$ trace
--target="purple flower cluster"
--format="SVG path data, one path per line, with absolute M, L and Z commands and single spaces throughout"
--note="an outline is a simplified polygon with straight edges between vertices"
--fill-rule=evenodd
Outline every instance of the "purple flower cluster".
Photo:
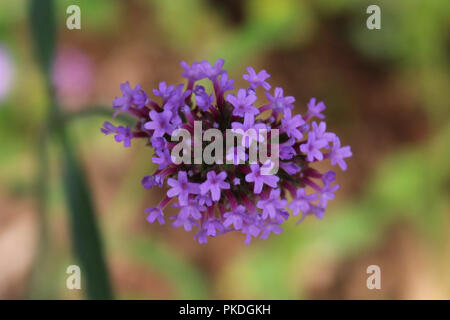
M 107 121 L 101 131 L 105 134 L 113 134 L 117 142 L 121 142 L 128 147 L 132 138 L 145 138 L 154 150 L 153 162 L 157 165 L 156 172 L 142 179 L 142 185 L 147 188 L 168 186 L 165 197 L 156 207 L 146 209 L 147 220 L 152 223 L 156 221 L 163 225 L 168 219 L 174 227 L 181 227 L 190 232 L 194 227 L 198 230 L 194 237 L 199 243 L 206 243 L 208 238 L 234 231 L 239 231 L 246 235 L 245 244 L 249 243 L 254 236 L 265 239 L 272 233 L 279 234 L 284 230 L 280 227 L 289 217 L 301 214 L 299 222 L 310 214 L 322 219 L 329 200 L 333 199 L 339 185 L 335 184 L 336 174 L 332 171 L 322 173 L 312 167 L 314 163 L 328 159 L 343 170 L 348 169 L 345 159 L 353 155 L 349 146 L 342 147 L 337 135 L 327 131 L 324 115 L 325 104 L 312 98 L 307 105 L 308 109 L 305 115 L 293 114 L 295 99 L 291 96 L 284 96 L 283 88 L 277 87 L 271 92 L 271 85 L 266 81 L 271 76 L 264 70 L 257 72 L 249 66 L 243 77 L 249 84 L 248 88 L 239 88 L 235 94 L 226 92 L 234 89 L 234 82 L 223 68 L 224 60 L 220 59 L 212 66 L 207 60 L 190 65 L 185 62 L 180 63 L 183 70 L 182 76 L 187 79 L 187 85 L 167 85 L 164 81 L 152 92 L 160 98 L 159 102 L 150 99 L 140 85 L 133 88 L 127 82 L 121 85 L 123 96 L 116 98 L 113 103 L 116 113 L 125 112 L 137 117 L 136 124 L 132 131 L 129 127 L 116 127 Z M 269 135 L 277 129 L 279 133 L 279 171 L 275 174 L 266 174 L 262 172 L 266 164 L 249 163 L 249 145 L 254 141 L 265 139 L 258 134 L 251 136 L 233 149 L 224 152 L 225 158 L 235 163 L 191 164 L 175 164 L 170 153 L 177 143 L 171 142 L 171 135 L 178 127 L 194 132 L 194 121 L 201 121 L 203 132 L 211 128 L 219 129 L 224 135 L 227 129 L 243 129 L 267 130 Z M 208 78 L 212 83 L 215 92 L 210 94 L 196 82 Z M 170 204 L 179 210 L 177 215 L 165 217 L 164 208 Z M 264 102 L 257 105 L 258 98 L 257 89 L 265 92 L 260 96 Z

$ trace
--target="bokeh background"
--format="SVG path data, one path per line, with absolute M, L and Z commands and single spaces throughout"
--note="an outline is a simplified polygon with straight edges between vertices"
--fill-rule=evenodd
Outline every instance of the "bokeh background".
M 369 0 L 246 0 L 147 0 L 65 0 L 50 1 L 0 0 L 0 299 L 78 299 L 82 298 L 191 299 L 450 299 L 450 148 L 450 81 L 450 2 L 446 0 Z M 313 96 L 326 102 L 329 129 L 341 135 L 343 143 L 351 145 L 355 157 L 348 161 L 349 171 L 337 175 L 341 188 L 322 221 L 311 218 L 296 226 L 294 220 L 286 224 L 285 233 L 244 246 L 242 234 L 228 234 L 199 246 L 185 230 L 146 223 L 144 208 L 157 204 L 163 191 L 142 189 L 140 179 L 152 171 L 151 149 L 136 141 L 127 150 L 99 132 L 102 122 L 111 118 L 111 101 L 120 94 L 119 84 L 129 79 L 132 84 L 141 83 L 148 93 L 161 81 L 182 83 L 180 60 L 193 61 L 223 57 L 230 75 L 239 83 L 247 65 L 270 72 L 272 84 L 284 87 L 286 94 L 296 96 L 296 111 L 304 113 L 308 99 Z M 66 267 L 80 264 L 84 282 L 81 290 L 66 289 Z M 381 266 L 382 290 L 366 289 L 366 267 L 373 264 Z M 381 6 L 381 30 L 366 29 L 366 9 L 371 3 Z M 81 8 L 81 30 L 66 29 L 66 8 L 73 3 Z

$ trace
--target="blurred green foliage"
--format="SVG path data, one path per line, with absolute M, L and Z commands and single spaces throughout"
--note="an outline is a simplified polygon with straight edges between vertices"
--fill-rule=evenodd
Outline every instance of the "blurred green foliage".
M 149 171 L 150 151 L 133 151 L 133 157 L 107 210 L 108 217 L 101 220 L 108 257 L 120 255 L 157 272 L 174 288 L 174 298 L 216 298 L 214 289 L 233 298 L 307 298 L 306 280 L 302 271 L 309 264 L 326 257 L 343 259 L 357 255 L 376 246 L 390 225 L 400 221 L 406 221 L 433 243 L 437 243 L 447 234 L 449 169 L 450 155 L 448 145 L 450 139 L 448 90 L 449 86 L 449 65 L 448 46 L 450 2 L 446 0 L 361 1 L 357 0 L 279 1 L 255 0 L 238 2 L 244 14 L 241 22 L 231 23 L 225 13 L 203 0 L 172 1 L 161 0 L 129 1 L 139 9 L 148 11 L 148 44 L 157 48 L 163 48 L 178 58 L 188 60 L 223 57 L 232 68 L 253 64 L 255 59 L 263 59 L 273 51 L 303 48 L 319 34 L 323 19 L 333 18 L 344 23 L 349 44 L 366 60 L 380 62 L 387 65 L 393 77 L 399 78 L 407 89 L 420 99 L 420 106 L 430 130 L 423 141 L 399 147 L 379 161 L 364 183 L 364 189 L 358 197 L 350 195 L 330 210 L 322 221 L 307 220 L 297 227 L 292 221 L 284 233 L 267 241 L 259 241 L 239 251 L 224 267 L 215 284 L 211 283 L 199 264 L 180 255 L 176 248 L 157 235 L 129 234 L 127 227 L 131 213 L 140 212 L 147 191 L 139 187 L 139 179 Z M 120 159 L 124 152 L 105 144 L 98 131 L 103 119 L 111 117 L 105 106 L 93 107 L 77 112 L 56 109 L 57 114 L 47 119 L 48 106 L 57 107 L 48 88 L 52 48 L 48 1 L 32 1 L 36 5 L 31 22 L 27 17 L 27 1 L 0 0 L 0 41 L 10 47 L 20 78 L 9 98 L 0 105 L 0 178 L 7 192 L 23 188 L 22 197 L 35 195 L 33 172 L 38 171 L 40 198 L 45 197 L 49 203 L 41 202 L 41 211 L 47 211 L 42 230 L 51 233 L 67 220 L 57 213 L 64 210 L 64 185 L 70 203 L 71 221 L 78 246 L 76 257 L 86 260 L 93 274 L 89 280 L 96 284 L 89 297 L 109 297 L 109 289 L 101 267 L 94 265 L 100 248 L 92 220 L 96 199 L 90 192 L 71 137 L 77 136 L 76 145 L 84 158 L 90 158 L 93 150 L 109 155 L 106 160 Z M 129 30 L 124 19 L 128 2 L 101 0 L 82 0 L 77 2 L 83 10 L 82 31 L 77 37 L 85 37 L 88 44 L 129 36 L 134 30 Z M 62 245 L 51 243 L 46 248 L 49 252 L 39 269 L 40 280 L 33 287 L 33 297 L 55 298 L 67 295 L 60 284 L 64 282 L 65 268 L 75 257 Z M 382 29 L 377 32 L 365 28 L 366 6 L 377 3 L 381 7 Z M 45 122 L 62 121 L 67 132 L 42 144 L 36 145 L 45 133 Z M 67 2 L 56 0 L 56 30 L 64 35 Z M 46 76 L 35 66 L 29 39 L 36 43 Z M 140 297 L 135 292 L 117 292 L 118 297 Z M 31 33 L 23 34 L 23 29 L 30 21 L 34 26 Z M 64 182 L 60 179 L 59 170 L 64 168 L 66 173 Z M 157 292 L 148 292 L 145 297 L 157 297 Z M 84 217 L 85 225 L 76 224 Z
M 450 67 L 448 57 L 448 41 L 450 14 L 450 2 L 445 0 L 431 0 L 427 1 L 413 0 L 389 1 L 380 0 L 376 1 L 363 1 L 354 6 L 353 11 L 365 9 L 369 4 L 377 4 L 381 7 L 382 28 L 376 32 L 363 28 L 358 28 L 362 20 L 355 17 L 350 26 L 349 33 L 354 44 L 363 54 L 370 58 L 392 61 L 399 70 L 410 81 L 410 85 L 420 88 L 421 97 L 429 113 L 438 121 L 443 120 L 442 114 L 449 116 L 449 101 L 447 89 L 450 85 L 449 73 Z

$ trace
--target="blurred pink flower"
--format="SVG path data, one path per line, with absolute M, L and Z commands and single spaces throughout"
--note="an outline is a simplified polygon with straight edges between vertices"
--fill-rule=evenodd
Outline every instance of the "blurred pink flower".
M 63 48 L 58 53 L 55 59 L 53 67 L 53 80 L 57 96 L 64 107 L 71 108 L 76 108 L 81 106 L 86 103 L 92 91 L 94 78 L 93 69 L 93 64 L 91 58 L 81 50 L 72 48 Z
M 0 102 L 7 96 L 12 86 L 13 81 L 14 77 L 14 66 L 11 58 L 6 48 L 0 45 Z

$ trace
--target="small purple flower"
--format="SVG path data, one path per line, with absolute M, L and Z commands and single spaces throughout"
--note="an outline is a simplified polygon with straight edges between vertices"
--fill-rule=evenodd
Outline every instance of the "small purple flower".
M 183 218 L 178 215 L 175 220 L 172 224 L 173 227 L 177 228 L 181 226 L 183 226 L 186 232 L 187 231 L 191 231 L 193 226 L 198 226 L 198 222 L 196 221 L 192 218 L 191 217 L 187 218 Z
M 301 171 L 301 168 L 296 164 L 292 162 L 287 162 L 281 161 L 280 163 L 280 167 L 290 175 L 293 175 Z
M 270 233 L 279 234 L 283 232 L 283 229 L 277 223 L 273 222 L 270 222 L 268 223 L 262 227 L 262 233 L 260 237 L 262 239 L 267 239 L 270 234 Z
M 310 210 L 312 214 L 314 214 L 318 219 L 322 219 L 323 218 L 325 213 L 325 209 L 321 207 L 317 206 L 312 206 L 314 207 Z
M 333 141 L 336 137 L 336 134 L 330 132 L 326 132 L 326 123 L 323 121 L 321 121 L 319 125 L 314 121 L 313 123 L 312 121 L 312 131 L 314 132 L 316 139 L 323 139 L 327 141 L 327 143 L 329 143 Z
M 205 205 L 209 207 L 210 206 L 213 204 L 211 197 L 211 196 L 208 192 L 207 194 L 203 194 L 205 195 L 200 194 L 195 197 L 196 201 L 201 205 Z
M 156 150 L 155 152 L 157 156 L 158 157 L 152 157 L 152 162 L 159 165 L 158 169 L 160 170 L 165 169 L 171 162 L 172 164 L 171 157 L 171 156 L 168 149 L 164 149 L 160 150 Z
M 214 103 L 214 98 L 212 94 L 210 95 L 203 91 L 202 93 L 196 95 L 195 99 L 197 104 L 201 109 L 204 112 L 208 110 L 210 106 Z
M 250 84 L 250 88 L 254 90 L 259 86 L 262 86 L 265 90 L 269 90 L 271 87 L 269 83 L 264 80 L 269 79 L 270 75 L 264 70 L 260 71 L 258 75 L 252 67 L 247 67 L 247 71 L 249 73 L 243 75 L 243 79 L 249 82 Z
M 326 108 L 325 104 L 321 101 L 320 102 L 316 104 L 316 98 L 311 98 L 308 104 L 308 118 L 315 117 L 319 118 L 320 119 L 324 119 L 325 117 L 321 112 L 325 110 Z
M 304 213 L 303 214 L 301 218 L 297 223 L 298 224 L 302 222 L 306 216 L 311 215 L 315 215 L 318 219 L 322 219 L 323 218 L 325 213 L 325 209 L 322 207 L 317 205 L 311 204 L 310 203 L 310 208 L 308 212 Z
M 198 203 L 194 200 L 190 200 L 183 204 L 180 202 L 181 203 L 176 203 L 172 206 L 180 209 L 178 216 L 179 219 L 185 220 L 191 217 L 196 220 L 198 220 L 202 218 L 202 212 L 206 210 L 206 208 Z
M 194 240 L 197 240 L 199 244 L 203 244 L 208 242 L 208 236 L 206 230 L 204 228 L 200 228 L 196 234 L 194 236 Z
M 188 201 L 189 194 L 199 194 L 199 183 L 193 183 L 188 181 L 187 174 L 185 171 L 178 171 L 178 179 L 169 178 L 167 181 L 168 185 L 173 187 L 167 191 L 167 196 L 172 197 L 178 196 L 179 201 L 181 205 L 185 205 Z
M 194 82 L 202 79 L 206 77 L 203 70 L 201 63 L 197 62 L 194 62 L 191 67 L 184 61 L 183 60 L 180 64 L 182 68 L 186 71 L 182 73 L 182 76 L 188 79 L 190 80 L 188 81 Z
M 235 230 L 239 230 L 242 228 L 243 222 L 243 217 L 246 211 L 245 207 L 241 205 L 240 205 L 233 210 L 229 212 L 226 212 L 224 215 L 225 221 L 224 219 L 223 225 L 228 228 L 232 225 L 233 225 Z
M 311 207 L 310 203 L 314 201 L 318 200 L 318 198 L 317 194 L 306 195 L 305 188 L 301 188 L 296 190 L 296 195 L 293 201 L 289 203 L 288 207 L 292 210 L 292 215 L 295 216 L 301 211 L 305 213 L 309 211 Z
M 260 166 L 257 164 L 251 164 L 250 166 L 251 172 L 246 175 L 245 177 L 245 181 L 248 182 L 253 182 L 254 184 L 254 193 L 257 194 L 261 193 L 262 190 L 265 183 L 266 184 L 272 188 L 276 188 L 279 180 L 279 176 L 269 174 L 267 175 L 262 174 Z
M 336 136 L 333 141 L 333 145 L 330 156 L 331 158 L 331 162 L 333 166 L 337 164 L 338 164 L 343 171 L 347 171 L 347 165 L 343 158 L 347 158 L 350 157 L 354 154 L 352 154 L 350 146 L 347 146 L 341 147 L 340 139 Z
M 207 236 L 216 236 L 220 231 L 224 230 L 224 227 L 222 223 L 221 224 L 221 220 L 213 217 L 209 218 L 204 222 L 203 227 L 205 231 Z
M 302 139 L 303 137 L 302 131 L 298 129 L 298 128 L 302 126 L 305 122 L 302 118 L 301 115 L 296 115 L 293 117 L 290 109 L 285 109 L 284 117 L 281 121 L 281 129 L 285 132 L 286 132 L 289 137 L 293 137 L 297 139 Z
M 278 215 L 279 211 L 283 210 L 286 206 L 287 202 L 287 200 L 280 200 L 280 189 L 272 189 L 268 198 L 266 199 L 259 200 L 257 203 L 257 207 L 263 210 L 262 214 L 262 218 L 264 219 L 269 218 L 273 219 Z
M 213 81 L 221 74 L 227 73 L 222 68 L 225 62 L 223 59 L 219 58 L 213 66 L 206 60 L 202 60 L 201 67 L 205 76 L 211 80 Z
M 257 115 L 259 113 L 259 109 L 253 106 L 253 104 L 257 98 L 255 94 L 248 94 L 246 89 L 239 89 L 238 93 L 236 97 L 230 94 L 227 96 L 226 100 L 234 106 L 232 115 L 237 116 L 244 117 L 247 112 L 253 115 Z
M 133 95 L 133 102 L 135 106 L 139 109 L 141 109 L 143 108 L 150 103 L 150 101 L 147 95 L 144 90 L 138 90 L 138 92 L 135 92 Z M 136 86 L 136 88 L 139 87 L 140 89 L 140 85 L 138 86 Z
M 216 202 L 220 200 L 221 189 L 230 189 L 230 184 L 225 181 L 227 174 L 226 172 L 222 172 L 217 175 L 215 171 L 212 170 L 207 173 L 207 180 L 200 185 L 200 191 L 202 195 L 206 194 L 210 191 L 212 200 Z
M 333 200 L 335 196 L 334 192 L 335 193 L 338 190 L 340 186 L 339 184 L 332 186 L 330 184 L 326 184 L 321 190 L 320 194 L 320 198 L 319 203 L 320 207 L 325 208 L 327 205 L 329 200 Z
M 323 160 L 323 155 L 320 149 L 325 147 L 327 145 L 327 141 L 323 139 L 316 139 L 314 132 L 310 132 L 308 136 L 308 138 L 307 142 L 301 145 L 300 146 L 300 151 L 306 153 L 307 155 L 307 159 L 309 162 L 313 162 L 315 158 L 316 159 L 320 161 Z
M 106 135 L 113 134 L 111 133 L 116 133 L 116 127 L 114 125 L 107 121 L 106 120 L 103 124 L 103 128 L 101 128 L 101 132 L 105 134 Z
M 120 89 L 121 89 L 123 95 L 120 97 L 115 98 L 113 102 L 113 107 L 118 109 L 123 112 L 125 112 L 132 106 L 133 102 L 133 97 L 134 91 L 130 86 L 129 82 L 128 81 L 120 85 Z
M 158 175 L 149 175 L 151 176 L 146 176 L 142 179 L 141 183 L 144 187 L 146 189 L 150 189 L 154 187 L 155 186 L 157 186 L 161 188 L 163 184 L 163 179 Z
M 225 73 L 221 75 L 221 76 L 218 83 L 219 89 L 222 94 L 227 91 L 235 89 L 234 88 L 234 80 L 232 79 L 228 79 L 228 75 L 229 74 Z
M 153 148 L 157 150 L 160 149 L 166 148 L 167 146 L 167 141 L 162 137 L 158 137 L 152 136 L 150 139 L 150 141 L 152 145 Z
M 206 93 L 205 89 L 204 87 L 200 85 L 196 85 L 194 91 L 193 89 L 193 93 L 197 95 L 202 95 L 200 94 Z
M 287 109 L 293 109 L 294 105 L 292 104 L 295 102 L 295 98 L 291 96 L 284 97 L 284 93 L 282 88 L 278 87 L 274 89 L 274 93 L 273 97 L 270 93 L 271 92 L 266 91 L 266 95 L 267 99 L 271 102 L 271 106 L 274 112 L 278 113 L 282 113 Z
M 105 121 L 104 126 L 101 130 L 105 135 L 114 134 L 115 134 L 114 139 L 115 137 L 116 142 L 123 142 L 125 148 L 126 147 L 130 147 L 131 143 L 131 140 L 133 136 L 132 132 L 128 125 L 126 128 L 122 126 L 116 127 L 110 123 Z
M 167 86 L 166 82 L 160 82 L 159 85 L 158 89 L 154 89 L 153 92 L 155 96 L 160 96 L 165 101 L 170 97 L 173 92 L 176 86 L 172 85 Z
M 156 220 L 158 220 L 159 224 L 162 225 L 165 223 L 164 219 L 164 215 L 162 210 L 158 205 L 157 207 L 151 208 L 147 208 L 146 207 L 145 212 L 148 213 L 147 220 L 148 222 L 152 223 Z
M 264 138 L 262 134 L 260 134 L 260 130 L 267 130 L 266 124 L 260 123 L 255 124 L 254 115 L 250 113 L 246 113 L 244 117 L 244 123 L 238 122 L 234 122 L 230 125 L 232 125 L 233 132 L 242 134 L 243 138 L 241 142 L 241 145 L 248 148 L 252 143 L 253 141 L 258 142 L 263 142 Z M 252 128 L 254 130 L 248 130 Z
M 174 128 L 170 122 L 172 116 L 172 112 L 167 110 L 159 113 L 151 109 L 149 115 L 152 120 L 144 124 L 144 128 L 147 130 L 154 130 L 153 136 L 158 137 L 163 137 L 165 133 L 169 134 L 169 135 L 173 132 Z
M 131 129 L 127 126 L 127 127 L 118 126 L 120 127 L 117 127 L 117 131 L 115 137 L 116 142 L 123 142 L 125 148 L 126 147 L 130 147 L 132 137 L 133 137 Z
M 279 224 L 281 224 L 288 220 L 289 216 L 290 216 L 288 212 L 285 210 L 279 210 L 277 213 L 276 217 L 273 219 L 271 220 Z
M 322 180 L 325 185 L 329 184 L 335 181 L 336 179 L 336 173 L 334 171 L 330 170 L 328 171 L 322 175 Z
M 246 236 L 246 240 L 245 238 L 244 244 L 249 245 L 252 239 L 252 237 L 256 237 L 258 236 L 260 232 L 260 228 L 253 222 L 254 223 L 244 223 L 244 224 L 241 230 L 243 234 L 247 235 Z
M 141 85 L 138 84 L 135 88 L 131 88 L 128 81 L 120 85 L 123 96 L 115 98 L 113 102 L 113 107 L 118 109 L 115 114 L 122 112 L 127 112 L 129 108 L 133 105 L 135 105 L 139 108 L 141 108 L 147 104 L 148 100 L 147 96 L 143 90 L 141 89 Z
M 173 112 L 173 116 L 177 116 L 177 112 L 179 107 L 181 107 L 185 105 L 186 98 L 190 96 L 191 92 L 190 90 L 182 91 L 184 90 L 184 86 L 185 85 L 181 84 L 177 86 L 176 86 L 167 100 L 164 105 L 164 110 L 169 110 Z
M 291 145 L 287 144 L 284 144 L 280 146 L 279 155 L 281 160 L 287 160 L 292 159 L 295 154 L 296 156 L 296 152 L 295 150 Z
M 233 180 L 233 184 L 236 185 L 236 186 L 241 184 L 241 180 L 238 178 L 234 178 Z

